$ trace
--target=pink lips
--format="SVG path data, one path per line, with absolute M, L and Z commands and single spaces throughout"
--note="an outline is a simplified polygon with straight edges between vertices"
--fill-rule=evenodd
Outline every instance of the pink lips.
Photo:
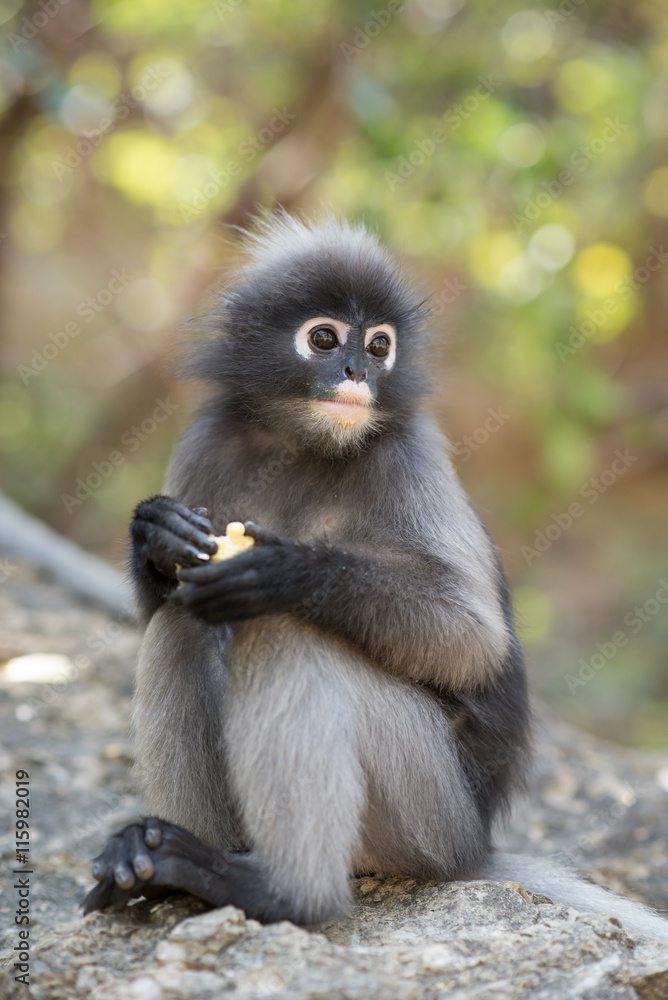
M 318 407 L 337 418 L 338 422 L 355 423 L 365 418 L 370 407 L 371 398 L 369 393 L 353 392 L 340 392 L 334 399 L 318 400 Z

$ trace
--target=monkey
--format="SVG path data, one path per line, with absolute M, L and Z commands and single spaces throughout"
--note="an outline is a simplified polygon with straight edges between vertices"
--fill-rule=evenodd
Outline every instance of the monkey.
M 265 923 L 285 919 L 309 926 L 347 914 L 353 877 L 366 874 L 446 881 L 518 874 L 517 861 L 494 852 L 492 832 L 526 782 L 533 741 L 527 679 L 506 576 L 488 531 L 456 476 L 445 439 L 428 410 L 434 347 L 427 297 L 366 227 L 329 216 L 311 222 L 280 212 L 256 221 L 244 239 L 244 258 L 201 322 L 207 333 L 188 365 L 188 374 L 208 381 L 213 389 L 172 454 L 162 494 L 137 504 L 131 526 L 131 572 L 145 633 L 139 657 L 133 717 L 137 764 L 151 815 L 115 834 L 93 864 L 94 887 L 84 901 L 84 913 L 184 890 L 217 907 L 232 904 Z M 214 562 L 215 536 L 231 521 L 242 521 L 253 546 L 228 561 Z M 610 894 L 582 883 L 583 907 L 607 910 Z M 535 883 L 544 875 L 557 895 L 563 876 L 531 864 Z

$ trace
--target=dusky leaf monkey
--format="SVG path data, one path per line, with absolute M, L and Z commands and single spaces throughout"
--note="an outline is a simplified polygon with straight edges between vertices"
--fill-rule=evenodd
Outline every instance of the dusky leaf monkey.
M 200 348 L 192 371 L 213 383 L 214 392 L 175 449 L 162 495 L 138 504 L 132 524 L 132 572 L 146 632 L 140 656 L 134 716 L 137 757 L 151 816 L 112 837 L 92 868 L 98 882 L 85 900 L 85 912 L 175 890 L 190 891 L 216 906 L 234 903 L 254 918 L 315 923 L 347 912 L 351 875 L 366 873 L 446 880 L 484 876 L 518 877 L 517 859 L 494 858 L 491 829 L 524 779 L 528 762 L 529 713 L 525 672 L 504 572 L 480 518 L 453 471 L 446 443 L 424 406 L 432 355 L 423 300 L 379 242 L 361 226 L 329 219 L 310 225 L 284 214 L 264 220 L 246 238 L 246 258 L 208 318 L 216 334 Z M 230 521 L 243 521 L 255 545 L 229 561 L 213 562 L 214 536 Z M 536 890 L 553 888 L 562 876 L 546 865 L 534 879 Z

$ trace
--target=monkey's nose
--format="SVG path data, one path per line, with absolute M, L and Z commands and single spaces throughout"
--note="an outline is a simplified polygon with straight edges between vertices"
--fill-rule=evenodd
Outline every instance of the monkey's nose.
M 367 369 L 360 370 L 356 370 L 350 366 L 345 366 L 344 371 L 345 377 L 358 383 L 365 381 L 367 376 Z

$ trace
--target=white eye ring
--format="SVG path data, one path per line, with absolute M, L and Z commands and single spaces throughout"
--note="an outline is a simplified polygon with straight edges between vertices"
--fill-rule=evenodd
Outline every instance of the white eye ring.
M 388 353 L 384 359 L 375 359 L 382 361 L 386 370 L 390 370 L 394 365 L 396 357 L 396 332 L 393 326 L 389 324 L 382 324 L 377 326 L 367 328 L 365 332 L 365 348 L 368 347 L 372 340 L 377 336 L 382 334 L 387 337 L 390 343 L 390 347 Z
M 328 317 L 316 317 L 310 319 L 301 326 L 295 335 L 294 342 L 295 349 L 300 356 L 306 359 L 310 359 L 317 353 L 311 345 L 309 339 L 311 332 L 319 327 L 324 325 L 332 327 L 336 332 L 340 345 L 345 344 L 351 327 L 339 320 Z

